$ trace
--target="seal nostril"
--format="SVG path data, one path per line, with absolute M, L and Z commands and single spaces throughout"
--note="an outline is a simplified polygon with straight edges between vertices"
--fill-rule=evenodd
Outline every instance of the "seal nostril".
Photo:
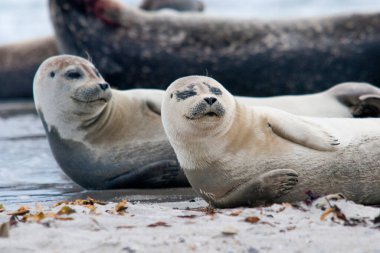
M 109 88 L 109 84 L 107 83 L 100 83 L 99 85 L 102 90 L 105 90 Z
M 211 105 L 217 101 L 218 100 L 214 97 L 207 97 L 203 99 L 206 101 L 209 105 Z

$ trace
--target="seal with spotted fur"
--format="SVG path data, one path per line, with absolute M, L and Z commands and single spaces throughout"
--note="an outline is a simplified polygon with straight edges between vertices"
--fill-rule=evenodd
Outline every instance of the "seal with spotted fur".
M 145 0 L 140 4 L 140 8 L 148 11 L 164 9 L 172 9 L 177 11 L 186 12 L 192 12 L 190 11 L 200 12 L 204 11 L 204 3 L 198 0 Z
M 180 77 L 196 74 L 208 74 L 219 81 L 234 94 L 252 96 L 272 96 L 286 94 L 300 94 L 317 92 L 347 80 L 368 82 L 376 84 L 380 84 L 380 73 L 377 68 L 380 64 L 380 13 L 362 14 L 307 19 L 281 20 L 236 19 L 223 17 L 215 17 L 200 13 L 176 13 L 148 12 L 134 8 L 118 0 L 49 0 L 51 18 L 62 52 L 86 57 L 87 53 L 91 55 L 93 61 L 108 81 L 121 89 L 142 88 L 156 88 L 165 89 L 169 83 Z
M 97 70 L 89 61 L 79 57 L 64 55 L 49 58 L 42 63 L 35 76 L 34 83 L 34 97 L 36 108 L 44 125 L 52 152 L 63 171 L 74 181 L 85 188 L 96 189 L 171 186 L 188 184 L 185 178 L 181 173 L 174 153 L 163 131 L 159 111 L 162 91 L 150 90 L 142 90 L 120 91 L 111 89 Z
M 366 204 L 380 204 L 380 191 L 378 187 L 380 183 L 380 119 L 347 119 L 302 117 L 269 107 L 248 107 L 234 98 L 223 86 L 216 82 L 205 82 L 203 78 L 190 77 L 177 80 L 168 87 L 162 106 L 162 119 L 165 131 L 181 165 L 193 189 L 211 204 L 217 207 L 251 206 L 264 203 L 303 200 L 305 191 L 310 190 L 318 194 L 322 194 L 339 192 L 355 202 Z

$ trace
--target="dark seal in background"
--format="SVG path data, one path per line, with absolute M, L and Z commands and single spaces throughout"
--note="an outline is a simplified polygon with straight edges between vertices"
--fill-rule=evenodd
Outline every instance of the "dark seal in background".
M 56 45 L 56 38 L 52 35 L 51 37 L 41 38 L 4 45 L 0 46 L 0 98 L 28 98 L 32 97 L 32 84 L 33 78 L 38 67 L 44 60 L 51 56 L 59 54 Z M 139 7 L 151 11 L 156 11 L 162 9 L 170 9 L 174 11 L 188 12 L 191 11 L 203 11 L 204 7 L 203 2 L 196 0 L 144 0 Z M 0 107 L 0 113 L 4 110 Z
M 197 74 L 208 75 L 220 81 L 232 94 L 263 96 L 306 93 L 320 91 L 342 81 L 364 81 L 379 85 L 380 79 L 378 68 L 380 61 L 380 14 L 369 14 L 313 19 L 302 19 L 291 21 L 273 21 L 218 19 L 199 14 L 174 15 L 166 13 L 148 13 L 132 8 L 117 1 L 93 0 L 50 0 L 51 16 L 59 43 L 59 47 L 62 52 L 86 57 L 89 55 L 108 81 L 115 86 L 125 89 L 138 87 L 149 88 L 166 88 L 169 83 L 182 76 Z

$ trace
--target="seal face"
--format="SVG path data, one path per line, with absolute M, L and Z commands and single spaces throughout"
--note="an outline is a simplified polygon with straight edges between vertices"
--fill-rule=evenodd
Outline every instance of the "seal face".
M 208 128 L 213 126 L 217 122 L 230 119 L 231 117 L 231 111 L 234 106 L 234 98 L 220 86 L 218 82 L 214 79 L 201 76 L 192 76 L 189 78 L 181 78 L 175 81 L 167 91 L 167 98 L 162 103 L 169 103 L 171 107 L 175 107 L 176 112 L 180 114 L 180 118 L 169 120 L 175 120 L 185 128 L 188 123 L 193 127 L 209 129 Z M 167 117 L 173 114 L 166 114 Z M 163 119 L 164 124 L 167 121 Z
M 68 55 L 63 55 L 50 58 L 43 62 L 35 75 L 34 84 L 34 94 L 35 104 L 46 131 L 53 154 L 60 166 L 68 176 L 83 187 L 93 189 L 173 186 L 177 184 L 187 185 L 185 178 L 181 173 L 174 153 L 164 134 L 161 124 L 159 112 L 161 91 L 152 90 L 147 93 L 139 90 L 123 92 L 112 89 L 92 63 L 82 58 Z
M 220 97 L 222 93 L 218 88 L 213 87 L 209 84 L 205 82 L 202 82 L 203 85 L 207 86 L 206 90 L 207 88 L 211 92 L 210 96 L 204 96 L 202 100 L 196 102 L 196 104 L 191 106 L 190 110 L 184 114 L 187 119 L 191 120 L 200 119 L 206 117 L 222 117 L 226 111 L 222 105 L 218 100 L 218 96 Z M 189 84 L 184 90 L 175 92 L 175 96 L 178 101 L 185 100 L 192 97 L 196 97 L 198 93 L 204 93 L 205 87 L 203 86 L 198 87 L 194 84 Z
M 340 192 L 349 198 L 360 203 L 371 204 L 380 203 L 380 191 L 375 187 L 380 181 L 380 172 L 375 172 L 380 165 L 378 158 L 380 147 L 380 121 L 376 119 L 337 119 L 301 117 L 268 107 L 248 107 L 235 98 L 220 84 L 211 78 L 191 76 L 178 79 L 169 86 L 162 104 L 162 120 L 166 134 L 189 181 L 195 191 L 211 204 L 218 207 L 227 207 L 257 205 L 270 202 L 295 201 L 304 200 L 307 189 L 319 194 Z M 378 96 L 372 95 L 366 99 L 373 104 L 379 103 Z
M 34 96 L 37 109 L 43 111 L 46 120 L 54 125 L 58 126 L 65 122 L 71 121 L 73 117 L 86 117 L 83 115 L 96 115 L 102 113 L 112 97 L 112 93 L 109 85 L 103 78 L 95 67 L 90 62 L 78 57 L 65 56 L 61 57 L 54 57 L 50 58 L 43 63 L 37 72 L 35 78 Z

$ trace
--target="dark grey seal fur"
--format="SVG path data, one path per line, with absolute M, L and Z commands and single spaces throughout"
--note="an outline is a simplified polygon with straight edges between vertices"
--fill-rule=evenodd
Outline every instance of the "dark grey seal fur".
M 49 131 L 42 112 L 38 111 L 46 132 L 51 150 L 56 160 L 62 169 L 74 182 L 87 189 L 105 189 L 140 188 L 148 188 L 182 186 L 188 186 L 187 181 L 179 182 L 174 180 L 183 176 L 183 171 L 179 167 L 175 154 L 168 142 L 160 143 L 152 143 L 146 142 L 140 145 L 132 145 L 127 142 L 121 155 L 119 151 L 109 149 L 103 157 L 97 158 L 95 154 L 82 143 L 75 141 L 61 138 L 55 126 Z
M 145 0 L 141 3 L 140 7 L 141 9 L 148 10 L 153 11 L 151 10 L 169 9 L 173 9 L 177 11 L 186 12 L 192 11 L 199 12 L 200 12 L 204 10 L 204 3 L 198 0 Z
M 121 88 L 147 87 L 164 88 L 175 79 L 189 75 L 209 75 L 223 83 L 231 92 L 238 95 L 269 96 L 283 94 L 301 94 L 320 91 L 328 88 L 337 83 L 348 81 L 368 82 L 376 85 L 380 84 L 380 73 L 377 68 L 380 64 L 380 14 L 365 14 L 313 19 L 304 19 L 284 21 L 236 20 L 206 17 L 202 14 L 188 14 L 176 15 L 164 13 L 148 13 L 122 4 L 115 0 L 106 1 L 102 0 L 87 1 L 83 0 L 49 0 L 51 17 L 62 52 L 83 56 L 90 54 L 94 62 L 110 83 Z

